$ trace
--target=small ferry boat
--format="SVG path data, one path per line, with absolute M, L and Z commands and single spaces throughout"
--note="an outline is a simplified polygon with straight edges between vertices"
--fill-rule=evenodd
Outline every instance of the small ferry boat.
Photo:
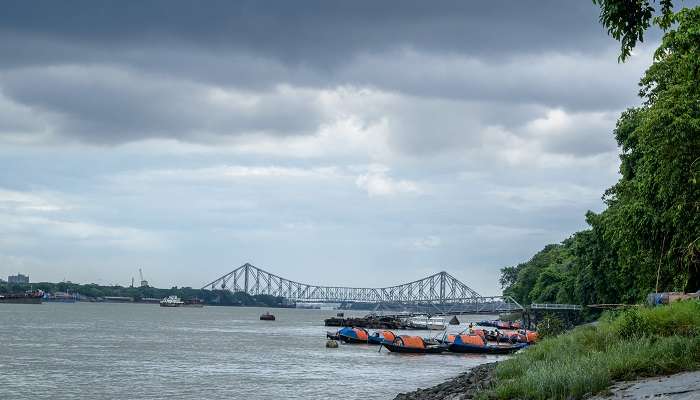
M 275 321 L 275 316 L 271 314 L 268 311 L 260 316 L 260 320 L 269 321 Z
M 43 300 L 47 302 L 70 303 L 75 303 L 77 300 L 77 295 L 65 292 L 57 292 L 53 293 L 47 293 L 43 295 Z
M 160 303 L 159 303 L 161 307 L 180 307 L 184 305 L 185 303 L 177 296 L 172 295 L 167 297 L 160 301 Z
M 447 350 L 447 346 L 445 344 L 435 343 L 435 344 L 426 342 L 422 337 L 416 336 L 401 335 L 397 337 L 392 341 L 384 341 L 381 345 L 385 347 L 391 352 L 421 354 L 439 354 Z
M 368 343 L 369 334 L 366 329 L 362 328 L 358 328 L 344 327 L 338 331 L 337 335 L 338 339 L 346 343 Z

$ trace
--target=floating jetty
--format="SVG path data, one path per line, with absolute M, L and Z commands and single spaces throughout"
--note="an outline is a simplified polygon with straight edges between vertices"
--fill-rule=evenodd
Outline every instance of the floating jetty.
M 31 291 L 20 293 L 0 294 L 0 303 L 28 304 L 41 304 L 44 294 L 41 290 L 37 291 Z

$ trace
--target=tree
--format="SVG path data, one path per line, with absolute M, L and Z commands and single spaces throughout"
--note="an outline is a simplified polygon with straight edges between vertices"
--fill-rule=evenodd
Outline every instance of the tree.
M 655 60 L 640 82 L 643 106 L 623 113 L 614 132 L 621 151 L 621 179 L 604 194 L 608 208 L 598 222 L 606 238 L 619 253 L 620 266 L 634 275 L 638 290 L 675 289 L 696 290 L 700 284 L 700 183 L 698 179 L 700 172 L 700 8 L 684 9 L 668 18 L 679 26 L 664 36 L 662 43 L 655 53 Z
M 585 217 L 591 229 L 577 233 L 560 244 L 547 246 L 530 260 L 515 267 L 503 267 L 501 282 L 506 285 L 504 293 L 523 303 L 545 301 L 572 302 L 581 304 L 604 303 L 628 303 L 640 301 L 650 292 L 674 290 L 695 291 L 700 287 L 700 7 L 693 9 L 684 9 L 667 17 L 669 22 L 678 26 L 666 33 L 651 65 L 640 81 L 642 105 L 623 112 L 613 133 L 620 148 L 620 180 L 602 196 L 608 208 L 598 214 L 589 211 Z
M 601 10 L 599 20 L 602 25 L 607 29 L 607 33 L 621 43 L 621 51 L 618 61 L 625 61 L 638 42 L 643 42 L 644 33 L 653 23 L 665 30 L 670 27 L 673 13 L 673 0 L 659 0 L 660 14 L 656 14 L 654 6 L 657 0 L 593 0 L 593 3 L 599 5 Z

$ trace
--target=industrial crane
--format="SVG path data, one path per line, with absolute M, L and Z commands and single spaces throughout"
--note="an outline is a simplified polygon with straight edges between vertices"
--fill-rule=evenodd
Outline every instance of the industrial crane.
M 143 273 L 142 275 L 142 270 L 143 269 L 139 268 L 139 272 L 141 283 L 140 281 L 140 286 L 143 287 L 148 287 L 148 281 L 144 280 Z

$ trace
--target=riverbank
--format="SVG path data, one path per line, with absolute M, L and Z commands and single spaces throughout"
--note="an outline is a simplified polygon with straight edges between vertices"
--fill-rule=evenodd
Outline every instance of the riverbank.
M 631 381 L 641 379 L 639 389 L 632 389 L 640 393 L 650 388 L 664 376 L 673 376 L 668 390 L 662 388 L 659 394 L 689 391 L 697 392 L 700 387 L 700 372 L 693 372 L 685 376 L 681 373 L 700 370 L 700 302 L 693 300 L 655 308 L 635 308 L 619 313 L 606 314 L 595 324 L 578 327 L 567 333 L 546 339 L 536 345 L 517 353 L 513 357 L 498 363 L 475 368 L 469 372 L 434 387 L 400 395 L 395 398 L 404 400 L 469 399 L 584 399 L 594 395 L 624 391 L 637 384 Z M 672 389 L 678 379 L 687 389 Z
M 491 387 L 494 379 L 494 373 L 497 363 L 493 362 L 476 366 L 469 371 L 438 385 L 431 387 L 397 395 L 393 400 L 452 400 L 473 399 L 478 394 Z
M 616 382 L 600 394 L 590 398 L 590 400 L 630 400 L 660 398 L 671 400 L 688 400 L 700 398 L 700 370 L 690 372 L 683 372 L 671 375 L 643 378 L 630 381 L 624 381 Z M 486 392 L 495 384 L 495 369 L 498 363 L 490 363 L 475 367 L 471 370 L 436 386 L 397 395 L 393 400 L 466 400 L 486 397 Z

